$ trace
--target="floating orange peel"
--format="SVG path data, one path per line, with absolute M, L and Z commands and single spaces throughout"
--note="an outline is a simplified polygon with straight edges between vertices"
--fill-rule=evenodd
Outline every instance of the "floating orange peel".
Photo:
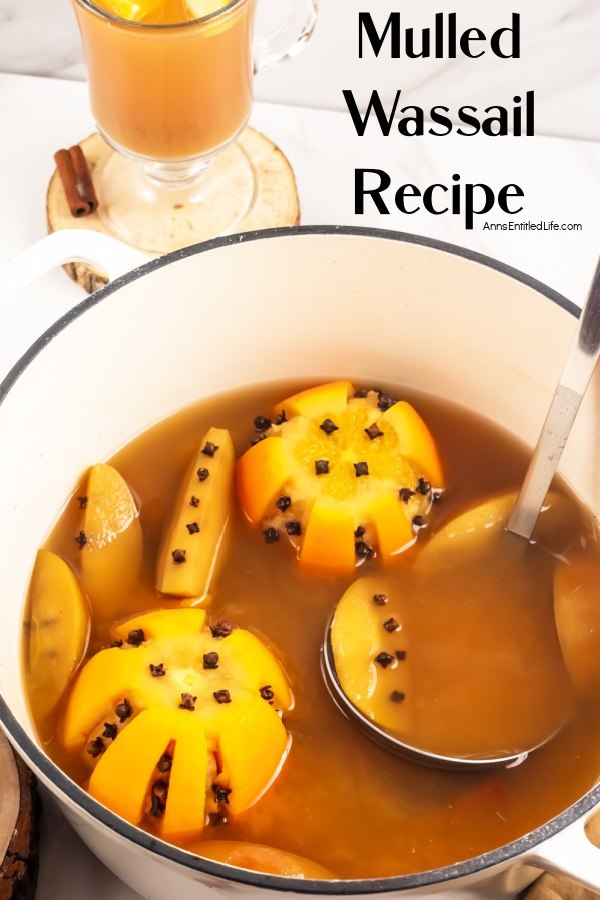
M 444 488 L 444 477 L 435 442 L 423 420 L 407 401 L 395 401 L 382 391 L 356 391 L 349 381 L 339 381 L 302 391 L 281 403 L 270 418 L 257 416 L 258 441 L 239 459 L 237 474 L 239 496 L 244 513 L 252 524 L 263 528 L 267 542 L 276 541 L 281 533 L 289 535 L 303 565 L 335 574 L 350 574 L 358 563 L 376 554 L 385 562 L 395 558 L 414 543 L 435 492 Z
M 154 822 L 157 832 L 166 840 L 177 841 L 198 838 L 209 814 L 235 816 L 254 804 L 277 776 L 287 754 L 288 736 L 279 712 L 290 709 L 294 701 L 285 675 L 273 653 L 252 633 L 223 622 L 208 628 L 204 610 L 184 608 L 155 611 L 130 619 L 113 630 L 113 646 L 94 655 L 79 673 L 68 702 L 63 723 L 64 747 L 79 752 L 93 770 L 87 787 L 90 794 L 132 824 Z
M 136 22 L 154 18 L 161 15 L 162 9 L 162 0 L 133 0 L 102 0 L 100 5 L 110 13 L 120 18 Z
M 140 22 L 166 24 L 188 21 L 208 16 L 226 8 L 232 0 L 171 0 L 167 3 L 162 0 L 99 0 L 99 5 L 112 15 L 131 22 Z

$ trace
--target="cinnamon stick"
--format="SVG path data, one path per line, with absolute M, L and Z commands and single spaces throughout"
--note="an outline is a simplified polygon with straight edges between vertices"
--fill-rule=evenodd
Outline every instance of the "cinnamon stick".
M 84 155 L 79 145 L 75 145 L 67 150 L 61 149 L 54 154 L 54 158 L 63 187 L 69 208 L 72 216 L 79 218 L 91 214 L 97 207 L 98 203 L 88 166 Z

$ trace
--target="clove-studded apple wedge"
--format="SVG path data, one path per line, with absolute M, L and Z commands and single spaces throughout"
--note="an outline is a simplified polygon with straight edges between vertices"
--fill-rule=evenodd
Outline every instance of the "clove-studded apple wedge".
M 228 430 L 212 427 L 205 434 L 184 476 L 172 511 L 163 534 L 157 560 L 155 585 L 158 592 L 199 602 L 206 599 L 211 584 L 223 559 L 232 499 L 235 457 L 232 441 Z

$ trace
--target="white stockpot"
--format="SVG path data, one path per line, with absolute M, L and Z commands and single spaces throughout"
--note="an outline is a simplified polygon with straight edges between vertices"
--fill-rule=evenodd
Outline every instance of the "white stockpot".
M 532 445 L 552 395 L 575 324 L 576 307 L 553 291 L 504 265 L 462 249 L 412 236 L 366 229 L 316 227 L 275 230 L 222 238 L 148 262 L 87 298 L 40 337 L 0 384 L 0 545 L 1 551 L 0 722 L 12 743 L 58 800 L 66 817 L 92 851 L 127 884 L 150 900 L 186 900 L 226 892 L 251 899 L 268 890 L 323 895 L 388 893 L 409 896 L 512 897 L 544 870 L 562 872 L 600 891 L 600 853 L 586 839 L 583 826 L 600 800 L 598 786 L 556 818 L 517 841 L 479 857 L 438 870 L 389 879 L 342 882 L 297 881 L 240 870 L 198 858 L 135 829 L 95 802 L 50 761 L 38 746 L 24 696 L 20 660 L 23 603 L 37 547 L 43 542 L 81 473 L 92 462 L 106 458 L 148 426 L 197 399 L 247 384 L 291 377 L 321 379 L 345 375 L 361 381 L 398 383 L 440 395 L 497 421 Z M 110 270 L 132 264 L 131 254 L 99 235 L 70 232 L 52 236 L 4 270 L 0 283 L 5 295 L 50 265 L 83 255 Z M 600 480 L 597 469 L 600 377 L 596 372 L 562 459 L 561 472 L 593 511 L 600 511 Z

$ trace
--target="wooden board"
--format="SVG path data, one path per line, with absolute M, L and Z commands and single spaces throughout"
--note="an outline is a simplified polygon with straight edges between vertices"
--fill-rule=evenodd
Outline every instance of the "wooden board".
M 237 139 L 239 145 L 252 163 L 256 178 L 256 191 L 253 204 L 245 219 L 235 228 L 235 232 L 298 224 L 300 220 L 300 208 L 295 178 L 291 165 L 280 149 L 264 135 L 248 126 Z M 59 176 L 56 170 L 49 183 L 46 201 L 47 224 L 50 232 L 63 228 L 90 229 L 111 234 L 98 211 L 80 218 L 71 216 Z M 99 134 L 95 133 L 81 141 L 80 145 L 86 158 L 98 197 L 98 203 L 102 206 L 102 197 L 98 187 L 98 173 L 112 151 Z M 107 283 L 105 274 L 92 266 L 82 263 L 70 263 L 65 266 L 67 273 L 90 293 Z M 190 244 L 189 230 L 183 222 L 180 247 Z M 159 219 L 153 226 L 159 231 L 162 225 Z
M 23 762 L 16 756 L 4 736 L 0 732 L 0 900 L 29 900 L 34 897 L 38 866 L 38 824 L 39 802 L 35 789 L 35 780 Z

